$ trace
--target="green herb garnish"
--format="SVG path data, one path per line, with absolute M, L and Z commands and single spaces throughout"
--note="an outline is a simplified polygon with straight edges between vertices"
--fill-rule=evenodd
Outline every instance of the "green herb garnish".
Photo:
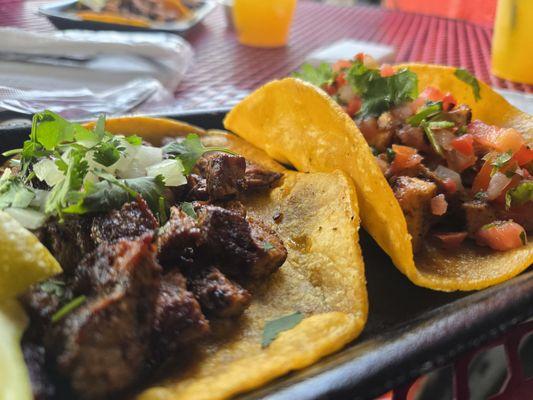
M 64 295 L 65 289 L 65 282 L 54 279 L 50 279 L 38 285 L 40 286 L 40 287 L 44 292 L 52 294 L 56 296 L 61 297 Z
M 430 129 L 445 129 L 450 128 L 455 126 L 455 124 L 453 122 L 449 121 L 429 121 L 427 124 Z
M 328 63 L 322 62 L 319 66 L 315 67 L 307 63 L 301 66 L 300 70 L 292 73 L 293 77 L 301 79 L 320 87 L 326 84 L 331 84 L 333 77 L 333 72 L 331 67 Z
M 507 191 L 505 198 L 506 209 L 508 209 L 512 206 L 519 206 L 529 202 L 533 201 L 533 180 L 527 180 L 522 182 L 516 187 Z
M 509 152 L 503 153 L 501 154 L 492 161 L 491 164 L 494 167 L 493 170 L 498 170 L 502 168 L 507 162 L 511 160 L 513 155 L 512 151 L 507 151 Z
M 436 115 L 442 112 L 442 102 L 430 102 L 423 107 L 419 109 L 416 114 L 406 119 L 406 122 L 415 127 L 420 126 L 421 123 L 428 118 Z
M 159 199 L 159 221 L 161 226 L 165 224 L 168 219 L 167 213 L 166 208 L 167 210 L 165 198 L 162 196 L 160 196 Z
M 263 250 L 267 251 L 267 252 L 273 249 L 274 249 L 274 245 L 271 243 L 267 241 L 266 241 L 262 243 Z
M 454 74 L 457 78 L 471 86 L 475 100 L 477 101 L 481 99 L 480 92 L 480 86 L 478 81 L 476 77 L 474 76 L 468 71 L 465 69 L 459 68 L 455 70 Z
M 396 154 L 394 150 L 391 149 L 393 148 L 387 148 L 386 151 L 386 155 L 389 162 L 392 162 L 395 158 Z
M 294 313 L 271 321 L 266 322 L 263 333 L 262 340 L 262 347 L 265 348 L 269 346 L 277 337 L 281 332 L 286 331 L 291 329 L 297 325 L 303 320 L 304 316 L 303 314 L 299 312 Z
M 435 152 L 441 156 L 443 156 L 443 151 L 440 145 L 437 141 L 432 130 L 429 125 L 424 120 L 420 126 L 423 128 L 425 134 L 429 141 L 431 146 L 434 150 Z
M 55 323 L 59 321 L 67 315 L 82 305 L 86 300 L 86 296 L 82 295 L 75 298 L 63 306 L 56 312 L 52 315 L 51 319 L 53 323 Z
M 232 154 L 234 154 L 227 149 L 220 147 L 207 147 L 202 144 L 200 138 L 197 134 L 188 134 L 185 139 L 175 141 L 170 143 L 163 147 L 163 153 L 173 155 L 181 161 L 184 168 L 184 174 L 187 175 L 191 174 L 192 169 L 200 157 L 202 157 L 205 153 L 215 151 L 220 151 Z
M 180 202 L 180 207 L 183 212 L 190 217 L 196 220 L 198 217 L 193 205 L 189 202 L 182 202 L 181 204 Z

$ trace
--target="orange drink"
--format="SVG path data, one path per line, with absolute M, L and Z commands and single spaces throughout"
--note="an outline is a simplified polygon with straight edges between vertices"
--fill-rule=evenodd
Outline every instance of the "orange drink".
M 497 9 L 492 46 L 492 72 L 499 77 L 510 80 L 524 83 L 533 84 L 533 0 L 500 0 Z
M 258 47 L 280 47 L 287 44 L 289 30 L 297 0 L 234 0 L 233 14 L 235 26 L 239 42 L 246 45 Z

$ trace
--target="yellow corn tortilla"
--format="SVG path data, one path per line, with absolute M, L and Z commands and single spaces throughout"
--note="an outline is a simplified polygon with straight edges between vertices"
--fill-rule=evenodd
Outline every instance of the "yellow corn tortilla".
M 181 366 L 175 375 L 138 395 L 141 400 L 180 399 L 226 399 L 236 394 L 256 388 L 290 371 L 306 367 L 324 356 L 340 349 L 359 335 L 366 321 L 368 306 L 363 263 L 358 242 L 359 219 L 355 189 L 350 179 L 342 172 L 306 174 L 287 170 L 264 153 L 236 136 L 220 131 L 203 132 L 198 128 L 194 128 L 205 144 L 223 146 L 270 169 L 285 173 L 282 183 L 268 194 L 257 194 L 246 200 L 249 215 L 264 221 L 279 233 L 288 250 L 288 258 L 280 270 L 264 281 L 254 285 L 251 307 L 232 324 L 212 322 L 212 328 L 218 334 L 200 344 L 191 357 L 191 362 Z M 189 132 L 181 123 L 164 119 L 131 118 L 106 120 L 106 130 L 116 134 L 138 134 L 157 143 L 161 136 L 181 136 Z M 283 333 L 267 348 L 261 349 L 261 338 L 265 322 L 290 314 L 296 311 L 304 313 L 306 317 L 299 325 Z M 273 214 L 281 214 L 278 224 L 273 222 Z
M 353 179 L 357 192 L 363 226 L 391 258 L 396 267 L 417 285 L 437 290 L 448 291 L 481 289 L 505 281 L 526 269 L 533 263 L 533 245 L 531 237 L 527 246 L 502 253 L 468 244 L 453 252 L 439 249 L 426 242 L 423 251 L 414 256 L 405 218 L 398 202 L 376 162 L 363 136 L 352 119 L 324 91 L 292 77 L 266 84 L 239 103 L 225 118 L 225 127 L 261 149 L 277 161 L 293 165 L 298 171 L 325 172 L 341 169 Z M 530 144 L 533 136 L 533 118 L 513 107 L 487 85 L 480 81 L 481 99 L 475 102 L 471 87 L 454 76 L 455 68 L 440 66 L 409 64 L 404 66 L 418 74 L 420 91 L 429 85 L 452 93 L 459 102 L 465 102 L 472 107 L 473 117 L 503 127 L 514 127 L 521 132 Z

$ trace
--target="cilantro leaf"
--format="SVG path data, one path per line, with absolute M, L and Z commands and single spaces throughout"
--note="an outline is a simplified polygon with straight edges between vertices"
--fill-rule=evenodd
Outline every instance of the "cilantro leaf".
M 496 170 L 500 169 L 509 161 L 510 161 L 513 155 L 512 151 L 507 151 L 509 152 L 503 153 L 501 154 L 492 161 L 491 164 Z
M 507 209 L 513 206 L 519 206 L 529 202 L 533 201 L 533 181 L 527 180 L 522 182 L 516 187 L 507 191 L 505 198 L 505 203 Z
M 264 348 L 269 346 L 277 337 L 281 332 L 286 331 L 291 329 L 297 325 L 303 320 L 304 316 L 301 312 L 295 312 L 295 313 L 278 318 L 278 319 L 266 322 L 263 332 L 262 341 L 262 347 Z
M 129 144 L 136 146 L 138 146 L 142 144 L 142 139 L 140 136 L 136 135 L 128 135 L 130 136 L 126 136 L 125 139 Z
M 475 100 L 477 101 L 481 99 L 480 92 L 480 86 L 478 80 L 470 72 L 465 69 L 459 68 L 457 68 L 454 73 L 454 74 L 457 78 L 471 86 L 474 96 Z
M 180 202 L 180 207 L 183 212 L 192 218 L 196 220 L 198 217 L 196 212 L 191 202 L 182 202 L 181 204 Z
M 119 150 L 118 145 L 115 141 L 106 141 L 102 142 L 95 148 L 93 156 L 94 161 L 104 166 L 108 167 L 114 164 L 119 160 L 121 153 Z
M 426 119 L 430 117 L 434 116 L 438 114 L 442 111 L 442 102 L 430 102 L 420 109 L 419 109 L 417 113 L 407 118 L 406 121 L 408 123 L 412 126 L 419 126 Z
M 82 305 L 87 300 L 86 296 L 82 295 L 71 300 L 71 301 L 64 305 L 57 311 L 52 315 L 51 320 L 54 324 L 62 319 L 67 315 Z
M 431 128 L 428 123 L 424 120 L 420 125 L 423 129 L 425 134 L 429 141 L 431 146 L 437 154 L 443 156 L 443 150 L 439 143 L 437 141 Z
M 453 122 L 449 121 L 429 121 L 428 123 L 428 127 L 432 129 L 444 129 L 454 127 L 455 125 Z
M 45 111 L 34 115 L 35 127 L 35 132 L 32 132 L 36 142 L 42 145 L 45 150 L 53 150 L 60 144 L 66 142 L 72 142 L 74 139 L 79 140 L 86 140 L 97 141 L 98 137 L 95 133 L 78 124 L 69 122 L 57 114 L 47 110 Z
M 333 72 L 331 67 L 328 63 L 322 62 L 319 66 L 315 67 L 307 63 L 301 66 L 299 71 L 293 72 L 292 75 L 293 77 L 301 79 L 319 87 L 323 86 L 322 85 L 331 83 L 333 76 Z
M 231 153 L 229 150 L 218 147 L 207 147 L 202 144 L 200 138 L 197 134 L 188 134 L 185 139 L 177 140 L 163 147 L 163 153 L 173 155 L 180 159 L 184 168 L 184 175 L 189 175 L 191 172 L 194 166 L 200 157 L 207 152 L 214 151 L 221 151 Z
M 19 208 L 27 208 L 35 196 L 35 193 L 29 188 L 25 186 L 20 178 L 16 177 L 9 178 L 0 180 L 0 210 L 10 207 Z
M 54 279 L 50 279 L 48 280 L 43 282 L 39 285 L 40 289 L 47 293 L 49 293 L 53 294 L 58 297 L 62 297 L 64 295 L 65 291 L 65 282 L 58 280 Z

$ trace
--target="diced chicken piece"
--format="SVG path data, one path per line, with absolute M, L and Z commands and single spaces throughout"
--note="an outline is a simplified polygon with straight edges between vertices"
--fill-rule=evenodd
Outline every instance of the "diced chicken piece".
M 394 180 L 393 185 L 393 189 L 395 196 L 399 202 L 406 219 L 408 231 L 412 237 L 413 250 L 416 252 L 420 250 L 423 239 L 430 227 L 431 216 L 430 209 L 430 200 L 435 196 L 437 188 L 434 183 L 411 177 L 401 176 Z

